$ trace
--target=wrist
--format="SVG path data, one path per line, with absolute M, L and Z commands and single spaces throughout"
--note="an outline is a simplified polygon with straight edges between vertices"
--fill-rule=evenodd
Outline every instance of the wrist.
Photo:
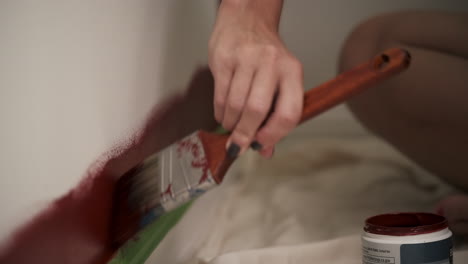
M 248 22 L 250 21 L 253 25 L 263 27 L 269 30 L 277 32 L 279 27 L 280 20 L 283 2 L 283 0 L 222 0 L 218 12 L 222 13 L 226 13 L 230 17 L 239 17 L 244 22 Z

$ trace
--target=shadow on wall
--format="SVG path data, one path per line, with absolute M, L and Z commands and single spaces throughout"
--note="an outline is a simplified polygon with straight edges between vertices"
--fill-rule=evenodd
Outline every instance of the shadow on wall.
M 171 13 L 167 15 L 167 24 L 164 35 L 166 36 L 161 42 L 163 52 L 161 56 L 151 51 L 151 47 L 148 47 L 145 40 L 155 38 L 152 35 L 159 33 L 153 29 L 159 27 L 153 24 L 155 20 L 150 18 L 153 16 L 158 5 L 150 2 L 146 12 L 146 32 L 141 41 L 142 48 L 140 54 L 141 60 L 146 61 L 139 70 L 137 76 L 144 78 L 152 77 L 153 81 L 162 87 L 156 87 L 149 85 L 152 89 L 157 89 L 160 94 L 166 95 L 180 91 L 184 88 L 198 66 L 207 64 L 208 48 L 208 41 L 210 36 L 216 13 L 216 1 L 169 1 L 167 10 Z M 149 72 L 148 71 L 155 67 L 145 67 L 146 63 L 153 64 L 158 64 L 163 60 L 161 71 L 159 74 Z M 143 96 L 147 93 L 138 93 L 134 99 L 137 105 L 142 99 L 138 96 Z

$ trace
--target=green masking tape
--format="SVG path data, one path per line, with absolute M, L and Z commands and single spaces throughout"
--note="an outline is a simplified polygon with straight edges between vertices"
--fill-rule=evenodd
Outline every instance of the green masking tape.
M 214 132 L 217 134 L 229 134 L 230 132 L 222 127 L 221 125 L 218 125 Z

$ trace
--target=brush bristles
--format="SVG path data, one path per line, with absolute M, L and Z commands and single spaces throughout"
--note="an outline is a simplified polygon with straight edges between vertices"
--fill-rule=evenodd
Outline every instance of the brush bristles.
M 138 232 L 141 227 L 141 222 L 148 209 L 159 204 L 161 191 L 160 186 L 161 171 L 160 170 L 160 159 L 159 154 L 154 154 L 148 158 L 121 177 L 116 186 L 116 190 L 114 195 L 113 216 L 111 226 L 111 243 L 117 249 L 134 236 Z
M 132 173 L 130 181 L 130 189 L 128 199 L 129 205 L 135 210 L 140 210 L 144 211 L 148 208 L 153 207 L 159 204 L 160 200 L 161 190 L 160 180 L 161 174 L 160 162 L 160 158 L 159 154 L 154 154 L 145 160 L 139 165 L 136 167 Z

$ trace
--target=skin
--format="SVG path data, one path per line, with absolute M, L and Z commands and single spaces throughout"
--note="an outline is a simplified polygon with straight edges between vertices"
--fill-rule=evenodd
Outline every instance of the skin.
M 232 132 L 227 144 L 227 148 L 234 144 L 238 146 L 240 156 L 254 140 L 262 145 L 260 153 L 266 157 L 271 157 L 275 144 L 290 132 L 298 124 L 302 108 L 303 89 L 302 64 L 287 49 L 278 34 L 278 28 L 283 1 L 277 0 L 223 0 L 219 7 L 215 26 L 209 42 L 209 67 L 213 74 L 215 82 L 214 99 L 214 110 L 216 121 L 226 129 Z M 274 109 L 270 114 L 275 96 Z
M 379 15 L 361 23 L 349 36 L 343 47 L 339 64 L 339 73 L 371 58 L 382 50 L 392 47 L 402 47 L 408 50 L 413 57 L 410 69 L 399 76 L 347 102 L 350 110 L 365 127 L 391 144 L 416 163 L 463 191 L 468 191 L 468 167 L 465 160 L 468 155 L 468 106 L 466 102 L 468 95 L 468 13 L 458 13 L 413 11 Z M 272 156 L 274 145 L 296 126 L 302 106 L 303 85 L 301 64 L 286 48 L 278 35 L 278 26 L 283 1 L 273 0 L 225 0 L 220 3 L 216 24 L 209 45 L 209 65 L 215 80 L 214 105 L 216 121 L 233 132 L 227 148 L 234 143 L 240 146 L 241 155 L 252 141 L 258 141 L 263 147 L 259 153 L 266 157 Z M 468 196 L 450 197 L 437 205 L 437 211 L 446 215 L 454 231 L 459 234 L 468 234 Z M 272 105 L 276 106 L 274 113 L 269 117 L 268 113 Z M 277 103 L 273 104 L 276 92 L 278 94 Z
M 404 154 L 421 166 L 463 191 L 468 191 L 468 168 L 466 164 L 468 153 L 468 105 L 466 101 L 468 94 L 468 13 L 424 12 L 420 11 L 385 14 L 373 18 L 360 24 L 350 35 L 343 47 L 339 69 L 343 71 L 387 48 L 397 46 L 405 48 L 412 54 L 412 64 L 408 71 L 385 83 L 350 100 L 348 106 L 364 126 L 393 145 Z M 451 197 L 437 205 L 437 211 L 447 217 L 454 232 L 464 235 L 468 235 L 468 196 Z

